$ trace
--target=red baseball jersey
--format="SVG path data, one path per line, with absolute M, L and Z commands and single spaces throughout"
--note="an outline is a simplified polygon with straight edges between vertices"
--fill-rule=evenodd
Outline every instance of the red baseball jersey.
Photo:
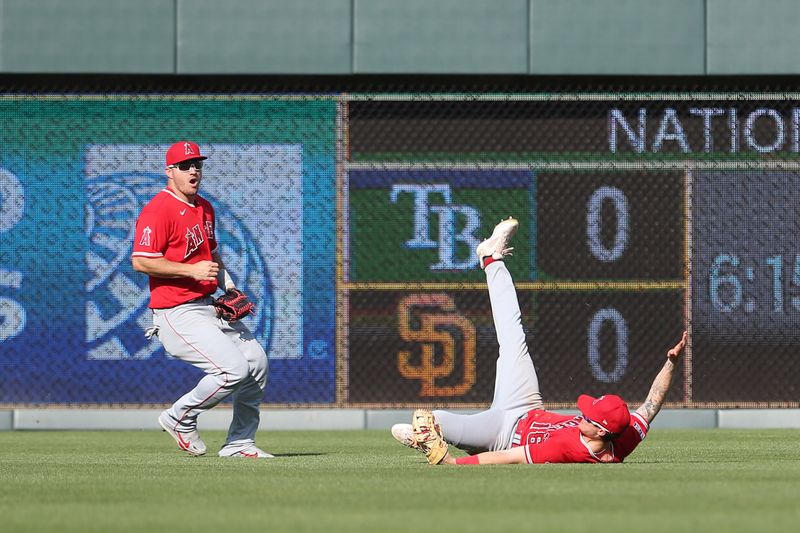
M 179 198 L 171 189 L 165 188 L 153 197 L 142 210 L 137 221 L 132 257 L 165 258 L 170 261 L 189 264 L 193 264 L 203 260 L 212 260 L 212 254 L 217 252 L 217 244 L 214 234 L 215 217 L 213 208 L 209 202 L 197 195 L 193 206 Z M 218 281 L 201 281 L 186 277 L 174 278 L 163 278 L 150 276 L 150 308 L 169 308 L 215 292 Z
M 632 413 L 629 427 L 617 438 L 612 441 L 611 456 L 602 458 L 591 451 L 583 439 L 578 426 L 582 417 L 578 415 L 563 415 L 543 410 L 530 410 L 518 422 L 511 446 L 525 446 L 526 463 L 573 463 L 622 462 L 646 436 L 649 427 L 646 421 L 637 413 Z

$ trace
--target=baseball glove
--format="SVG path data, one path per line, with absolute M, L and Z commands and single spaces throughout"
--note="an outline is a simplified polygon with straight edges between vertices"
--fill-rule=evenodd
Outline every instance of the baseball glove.
M 242 291 L 234 288 L 226 291 L 223 295 L 218 298 L 213 299 L 213 304 L 216 309 L 218 318 L 222 318 L 230 323 L 239 320 L 254 311 L 254 305 Z
M 422 409 L 417 409 L 413 415 L 412 426 L 414 438 L 419 448 L 424 452 L 429 463 L 433 465 L 436 465 L 442 462 L 448 451 L 448 445 L 443 439 L 440 427 L 436 423 L 432 413 L 430 411 Z

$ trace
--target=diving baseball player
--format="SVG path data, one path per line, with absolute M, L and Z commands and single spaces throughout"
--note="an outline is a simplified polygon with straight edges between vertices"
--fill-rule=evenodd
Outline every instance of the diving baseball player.
M 404 445 L 424 452 L 430 464 L 502 464 L 525 463 L 599 463 L 622 462 L 646 436 L 651 422 L 661 408 L 673 377 L 674 370 L 687 341 L 686 332 L 675 347 L 667 352 L 667 360 L 652 384 L 646 401 L 632 414 L 620 396 L 606 395 L 595 398 L 582 394 L 577 401 L 580 416 L 564 415 L 544 410 L 537 375 L 530 356 L 521 322 L 521 314 L 514 285 L 503 259 L 514 249 L 507 246 L 518 226 L 517 220 L 509 218 L 496 226 L 491 237 L 476 247 L 481 266 L 485 271 L 499 347 L 494 397 L 490 409 L 476 414 L 464 415 L 441 411 L 416 410 L 411 424 L 395 424 L 392 429 L 393 436 Z M 478 454 L 454 459 L 447 450 L 449 444 Z
M 212 297 L 218 286 L 233 290 L 235 286 L 222 261 L 215 235 L 215 215 L 211 204 L 199 195 L 205 157 L 194 142 L 182 141 L 172 145 L 166 153 L 166 186 L 143 208 L 137 221 L 132 257 L 133 268 L 149 276 L 150 304 L 153 314 L 153 326 L 148 332 L 156 335 L 170 354 L 204 371 L 205 375 L 193 389 L 180 398 L 159 416 L 158 422 L 175 440 L 179 447 L 191 455 L 205 455 L 206 448 L 197 431 L 197 417 L 229 396 L 233 395 L 233 417 L 224 445 L 217 455 L 224 457 L 269 458 L 273 456 L 255 446 L 255 435 L 259 425 L 260 409 L 267 378 L 268 363 L 265 351 L 245 325 L 234 317 L 229 320 L 219 316 Z

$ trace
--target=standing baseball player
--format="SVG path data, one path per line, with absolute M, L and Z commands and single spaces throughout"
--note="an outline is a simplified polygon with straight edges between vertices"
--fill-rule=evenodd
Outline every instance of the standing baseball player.
M 667 352 L 667 360 L 654 381 L 645 402 L 633 414 L 618 395 L 606 395 L 596 398 L 586 395 L 579 396 L 577 403 L 580 415 L 564 415 L 544 410 L 537 377 L 526 343 L 515 287 L 503 260 L 514 249 L 507 246 L 518 226 L 517 220 L 509 218 L 496 226 L 491 237 L 476 247 L 481 267 L 485 271 L 499 347 L 494 397 L 490 409 L 473 415 L 461 415 L 443 411 L 416 410 L 411 424 L 395 424 L 392 429 L 393 437 L 405 445 L 424 452 L 430 464 L 590 463 L 622 462 L 646 436 L 650 424 L 661 408 L 673 378 L 674 371 L 687 341 L 686 332 L 675 347 Z M 448 443 L 477 455 L 455 458 L 448 452 Z
M 264 349 L 239 319 L 253 309 L 245 294 L 237 290 L 223 263 L 215 236 L 215 215 L 211 204 L 199 195 L 205 156 L 201 155 L 198 144 L 184 141 L 171 145 L 166 154 L 167 185 L 143 208 L 137 221 L 132 257 L 133 268 L 150 276 L 150 307 L 153 311 L 153 327 L 148 330 L 148 336 L 155 334 L 171 355 L 204 371 L 205 375 L 194 388 L 179 399 L 159 416 L 158 422 L 188 454 L 198 456 L 206 454 L 206 446 L 197 432 L 197 417 L 229 396 L 233 395 L 233 417 L 225 443 L 218 454 L 223 457 L 273 458 L 254 444 L 260 418 L 260 405 L 266 384 L 268 364 Z M 211 297 L 218 287 L 226 289 L 226 294 L 218 300 Z

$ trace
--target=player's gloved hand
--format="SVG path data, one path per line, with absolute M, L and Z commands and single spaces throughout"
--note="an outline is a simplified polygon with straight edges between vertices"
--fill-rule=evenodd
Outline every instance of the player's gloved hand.
M 218 298 L 212 299 L 212 302 L 217 311 L 217 316 L 229 322 L 237 321 L 255 311 L 255 306 L 243 292 L 234 288 L 228 290 Z
M 430 411 L 422 409 L 417 409 L 413 415 L 412 426 L 414 437 L 418 445 L 424 452 L 429 463 L 435 465 L 441 463 L 444 459 L 448 452 L 448 445 L 444 440 L 439 426 L 435 422 L 433 415 Z

